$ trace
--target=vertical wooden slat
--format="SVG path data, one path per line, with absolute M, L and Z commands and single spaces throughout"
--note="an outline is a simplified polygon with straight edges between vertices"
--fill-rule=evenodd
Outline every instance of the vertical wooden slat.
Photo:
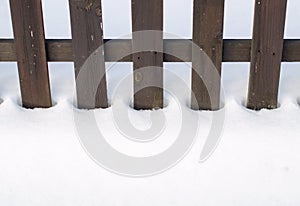
M 45 42 L 42 11 L 41 0 L 10 0 L 10 4 L 13 26 L 16 50 L 17 54 L 18 64 L 19 79 L 23 106 L 27 108 L 41 107 L 44 108 L 51 107 L 52 104 L 50 91 L 48 71 L 45 48 Z
M 74 59 L 77 95 L 77 102 L 78 108 L 85 109 L 104 108 L 108 107 L 107 94 L 107 90 L 105 70 L 104 52 L 102 47 L 103 43 L 102 11 L 101 0 L 69 0 L 71 17 L 72 39 Z
M 287 0 L 255 0 L 255 8 L 254 23 L 252 44 L 251 59 L 250 75 L 247 107 L 253 109 L 258 110 L 264 108 L 272 109 L 277 107 L 278 89 L 280 75 L 280 71 L 283 47 L 283 40 Z
M 223 39 L 223 28 L 224 6 L 224 0 L 194 0 L 193 29 L 193 42 L 203 50 L 211 60 L 210 61 L 202 55 L 199 59 L 199 52 L 194 50 L 200 50 L 197 48 L 193 47 L 193 59 L 192 66 L 193 64 L 192 79 L 192 91 L 194 95 L 192 95 L 191 104 L 192 109 L 215 110 L 219 109 L 220 105 L 220 80 L 222 59 Z
M 137 52 L 133 54 L 134 82 L 134 109 L 144 109 L 163 108 L 163 53 L 158 51 L 144 51 L 142 52 Z M 156 32 L 141 33 L 138 31 L 151 30 L 163 31 L 163 0 L 132 0 L 132 31 L 138 33 L 133 33 L 133 48 L 138 51 L 146 41 L 151 44 L 153 42 L 154 47 L 161 51 L 163 50 L 163 37 L 162 32 Z M 147 72 L 138 69 L 148 67 Z M 153 86 L 144 87 L 151 84 Z M 156 69 L 150 68 L 155 67 Z

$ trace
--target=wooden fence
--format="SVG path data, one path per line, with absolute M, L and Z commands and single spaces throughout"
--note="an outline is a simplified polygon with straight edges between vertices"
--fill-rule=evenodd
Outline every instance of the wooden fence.
M 75 76 L 77 76 L 83 63 L 95 50 L 104 44 L 103 51 L 96 54 L 98 60 L 91 69 L 91 73 L 104 73 L 95 97 L 95 105 L 90 105 L 85 102 L 86 93 L 79 89 L 83 87 L 80 82 L 76 82 L 78 103 L 78 107 L 87 109 L 108 107 L 105 71 L 105 62 L 112 62 L 116 61 L 133 62 L 134 70 L 144 67 L 151 66 L 162 67 L 163 62 L 172 62 L 183 61 L 173 56 L 159 52 L 146 51 L 128 55 L 121 60 L 117 58 L 131 52 L 133 46 L 139 39 L 133 35 L 132 39 L 115 40 L 103 39 L 101 0 L 69 0 L 71 16 L 72 40 L 57 40 L 45 39 L 44 32 L 41 0 L 10 0 L 12 18 L 14 34 L 14 39 L 0 39 L 0 61 L 17 61 L 23 106 L 28 108 L 41 107 L 50 107 L 52 103 L 47 63 L 53 61 L 74 61 L 75 69 Z M 251 62 L 247 107 L 256 110 L 263 108 L 273 109 L 277 107 L 278 90 L 281 62 L 286 61 L 291 62 L 300 61 L 300 40 L 283 40 L 287 0 L 255 0 L 255 13 L 252 39 L 223 39 L 224 0 L 194 0 L 193 25 L 193 42 L 202 48 L 212 60 L 220 75 L 222 62 Z M 213 77 L 208 67 L 202 66 L 198 71 L 192 70 L 192 91 L 194 95 L 191 105 L 193 109 L 218 109 L 220 105 L 220 80 Z M 163 31 L 163 0 L 132 0 L 132 31 L 155 30 Z M 163 108 L 163 69 L 153 70 L 152 74 L 141 78 L 134 78 L 134 88 L 152 81 L 159 87 L 149 87 L 134 94 L 134 108 L 139 109 Z M 156 36 L 155 42 L 165 50 L 179 52 L 185 62 L 193 62 L 193 51 L 191 41 L 180 39 L 165 39 L 161 36 Z M 209 96 L 203 80 L 211 82 L 213 94 Z M 86 76 L 87 81 L 93 81 L 94 76 Z M 89 87 L 84 90 L 89 92 Z M 197 73 L 201 74 L 201 79 Z

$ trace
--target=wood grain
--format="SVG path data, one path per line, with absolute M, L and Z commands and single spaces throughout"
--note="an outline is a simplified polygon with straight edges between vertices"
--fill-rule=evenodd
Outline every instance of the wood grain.
M 149 51 L 151 50 L 144 51 L 143 44 L 152 44 L 154 48 L 158 48 L 157 50 L 163 51 L 163 36 L 161 32 L 155 33 L 156 32 L 141 33 L 140 31 L 150 30 L 163 31 L 163 0 L 132 0 L 132 29 L 133 33 L 132 46 L 134 51 L 138 51 L 133 54 L 132 57 L 134 72 L 134 109 L 146 109 L 163 108 L 163 53 L 155 50 Z
M 191 107 L 196 110 L 200 109 L 205 110 L 216 110 L 220 108 L 220 81 L 223 46 L 223 28 L 224 6 L 224 0 L 194 0 L 193 29 L 193 42 L 200 47 L 205 54 L 199 52 L 199 48 L 193 47 L 193 52 L 192 63 L 193 67 L 192 74 L 192 92 Z
M 272 109 L 277 108 L 278 89 L 279 85 L 280 72 L 284 40 L 283 40 L 287 0 L 255 0 L 255 8 L 254 23 L 252 43 L 251 60 L 250 75 L 248 97 L 247 107 L 253 109 L 258 110 L 263 108 Z
M 10 0 L 10 4 L 14 35 L 14 44 L 13 48 L 8 45 L 0 49 L 9 50 L 14 49 L 15 52 L 14 57 L 18 62 L 18 69 L 22 101 L 23 106 L 27 108 L 32 108 L 39 107 L 44 108 L 51 107 L 52 105 L 50 90 L 49 79 L 46 55 L 44 33 L 42 9 L 40 0 Z
M 71 17 L 72 39 L 74 58 L 75 71 L 77 95 L 77 102 L 78 108 L 85 109 L 104 108 L 108 107 L 106 78 L 105 69 L 103 42 L 102 13 L 101 2 L 100 0 L 69 0 Z
M 251 39 L 223 39 L 223 62 L 250 62 L 251 50 Z M 164 62 L 192 62 L 192 51 L 191 40 L 179 39 L 164 39 L 164 56 L 163 58 Z M 104 39 L 105 45 L 104 44 L 105 60 L 107 62 L 132 62 L 132 55 L 126 55 L 132 51 L 132 41 L 129 39 Z M 47 61 L 52 62 L 73 62 L 73 57 L 72 44 L 70 39 L 46 39 L 46 51 Z M 285 39 L 283 49 L 282 62 L 300 62 L 300 39 Z M 17 61 L 15 46 L 13 39 L 0 39 L 0 62 L 10 62 Z M 175 52 L 181 57 L 181 60 L 171 55 L 168 55 L 168 52 Z

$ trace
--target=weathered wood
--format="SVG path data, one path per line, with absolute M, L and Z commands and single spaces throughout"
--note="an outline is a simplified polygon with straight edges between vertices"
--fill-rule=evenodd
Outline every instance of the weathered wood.
M 77 102 L 78 108 L 86 109 L 103 108 L 108 107 L 107 94 L 107 90 L 104 58 L 102 45 L 103 45 L 102 11 L 101 4 L 101 0 L 69 0 L 71 18 L 72 38 L 76 81 L 77 97 Z
M 54 39 L 56 40 L 46 40 L 46 47 L 47 57 L 48 61 L 74 61 L 73 52 L 72 40 Z
M 251 44 L 251 39 L 223 39 L 223 62 L 250 62 Z M 164 39 L 164 62 L 179 62 L 183 61 L 187 62 L 191 62 L 192 54 L 191 44 L 190 40 L 178 39 Z M 105 55 L 105 62 L 132 62 L 132 55 L 126 56 L 132 49 L 132 41 L 129 39 L 106 39 L 104 47 Z M 72 45 L 71 40 L 67 39 L 48 39 L 46 42 L 47 61 L 52 62 L 72 62 L 73 58 Z M 284 44 L 282 62 L 300 62 L 300 39 L 285 39 Z M 16 52 L 14 42 L 12 39 L 0 39 L 0 62 L 6 62 L 17 61 Z M 172 55 L 168 55 L 167 52 L 175 52 L 183 58 L 180 60 Z
M 14 40 L 10 39 L 0 39 L 0 61 L 7 61 L 5 62 L 17 61 L 17 56 L 15 46 Z
M 264 108 L 272 109 L 277 107 L 278 90 L 283 47 L 283 40 L 287 0 L 255 0 L 255 8 L 254 23 L 252 45 L 251 60 L 250 75 L 248 97 L 247 107 L 253 109 L 258 110 Z
M 294 39 L 285 39 L 284 42 L 282 58 L 282 62 L 299 62 L 300 60 L 300 40 Z
M 18 60 L 18 68 L 20 85 L 23 107 L 30 108 L 40 107 L 44 108 L 51 107 L 52 103 L 51 98 L 48 71 L 45 48 L 43 20 L 42 9 L 40 0 L 10 0 L 10 3 L 15 41 L 15 47 L 6 47 L 3 49 L 15 49 L 17 55 L 13 56 Z
M 220 105 L 220 81 L 222 57 L 223 45 L 223 28 L 224 6 L 224 0 L 194 0 L 193 30 L 193 42 L 201 48 L 207 55 L 207 57 L 203 56 L 199 56 L 199 48 L 193 47 L 193 52 L 192 63 L 193 67 L 192 74 L 192 93 L 191 105 L 192 109 L 215 110 L 219 109 Z
M 151 30 L 163 31 L 163 0 L 132 0 L 132 26 L 133 36 L 132 43 L 133 51 L 138 51 L 133 54 L 134 80 L 134 109 L 144 109 L 163 108 L 163 53 L 158 51 L 163 51 L 163 37 L 162 33 L 149 32 L 145 33 L 138 31 Z M 146 50 L 142 47 L 145 43 L 148 45 L 153 45 L 154 50 Z
M 250 61 L 251 41 L 252 40 L 242 39 L 224 39 L 223 42 L 223 62 L 248 62 Z

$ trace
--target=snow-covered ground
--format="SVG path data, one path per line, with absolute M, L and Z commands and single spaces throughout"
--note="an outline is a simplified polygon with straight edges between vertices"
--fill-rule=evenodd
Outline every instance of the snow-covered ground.
M 205 141 L 205 136 L 210 126 L 212 112 L 190 112 L 199 115 L 200 128 L 197 140 L 189 152 L 181 162 L 165 172 L 151 177 L 133 178 L 117 175 L 100 167 L 90 158 L 81 145 L 74 124 L 74 109 L 73 105 L 74 83 L 73 63 L 49 63 L 52 97 L 55 104 L 52 108 L 28 110 L 21 107 L 16 63 L 0 63 L 0 127 L 0 205 L 6 206 L 63 205 L 126 205 L 159 205 L 170 206 L 179 205 L 300 205 L 300 105 L 300 63 L 282 63 L 282 70 L 279 95 L 280 108 L 274 110 L 264 110 L 257 112 L 246 109 L 244 105 L 246 100 L 249 68 L 249 63 L 223 63 L 222 79 L 225 96 L 225 121 L 220 142 L 214 153 L 204 163 L 199 163 L 199 157 Z M 124 153 L 132 155 L 148 155 L 164 151 L 175 140 L 168 136 L 148 144 L 136 143 L 123 138 L 114 127 L 112 111 L 112 107 L 105 110 L 94 111 L 109 143 Z M 225 38 L 251 38 L 253 12 L 254 4 L 253 0 L 226 0 Z M 103 0 L 104 26 L 105 38 L 113 38 L 130 33 L 130 0 Z M 165 31 L 186 38 L 191 38 L 192 0 L 165 0 Z M 44 0 L 46 38 L 70 38 L 70 32 L 67 0 Z M 288 0 L 288 11 L 285 38 L 300 38 L 300 2 L 296 0 Z M 132 65 L 127 63 L 107 64 L 109 92 L 110 99 L 120 80 L 130 73 Z M 1 0 L 0 9 L 0 38 L 12 37 L 11 22 L 9 17 L 8 0 Z M 166 126 L 169 132 L 177 131 L 177 126 L 181 125 L 176 103 L 171 96 L 167 96 L 168 105 L 164 110 L 165 116 L 172 122 Z M 165 63 L 166 70 L 176 74 L 189 84 L 190 80 L 189 64 Z M 129 108 L 131 122 L 141 128 L 149 127 L 149 112 L 136 112 Z M 165 84 L 177 87 L 166 74 Z

